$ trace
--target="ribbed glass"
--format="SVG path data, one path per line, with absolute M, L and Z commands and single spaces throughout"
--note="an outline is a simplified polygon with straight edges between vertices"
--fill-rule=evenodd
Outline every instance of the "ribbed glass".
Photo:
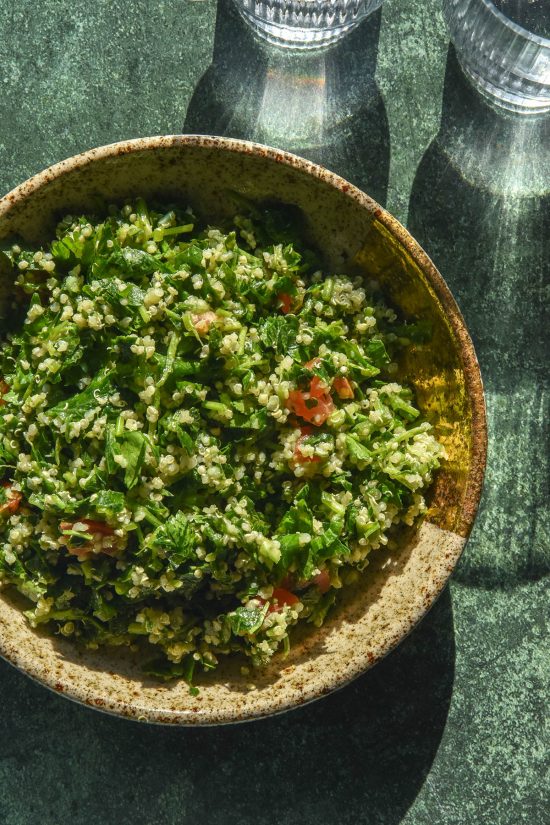
M 443 0 L 444 13 L 457 55 L 464 70 L 480 91 L 497 104 L 510 110 L 527 113 L 540 113 L 550 111 L 550 39 L 531 33 L 505 16 L 490 0 Z M 550 0 L 540 0 L 541 14 L 550 15 Z
M 381 5 L 382 0 L 235 0 L 238 10 L 260 36 L 279 45 L 294 48 L 320 48 L 335 42 Z

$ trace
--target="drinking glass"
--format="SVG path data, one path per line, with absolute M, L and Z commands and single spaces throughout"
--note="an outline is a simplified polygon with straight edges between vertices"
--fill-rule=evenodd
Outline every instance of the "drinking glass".
M 443 0 L 444 14 L 457 55 L 464 71 L 480 92 L 496 105 L 516 112 L 537 114 L 550 111 L 550 0 Z
M 304 49 L 324 47 L 337 41 L 380 6 L 383 0 L 234 0 L 239 12 L 259 35 L 272 43 L 286 47 Z

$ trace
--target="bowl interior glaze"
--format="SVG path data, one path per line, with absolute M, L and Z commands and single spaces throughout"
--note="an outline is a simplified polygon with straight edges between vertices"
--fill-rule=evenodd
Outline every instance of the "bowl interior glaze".
M 360 585 L 343 593 L 340 605 L 322 628 L 298 633 L 288 658 L 276 657 L 269 667 L 251 677 L 240 674 L 241 661 L 224 662 L 214 674 L 199 680 L 200 695 L 192 698 L 185 683 L 161 685 L 143 676 L 139 664 L 127 651 L 82 652 L 64 640 L 30 630 L 18 606 L 18 597 L 5 589 L 0 595 L 0 654 L 38 681 L 78 701 L 118 714 L 156 723 L 207 724 L 234 722 L 276 713 L 313 700 L 346 683 L 384 656 L 415 626 L 439 595 L 460 555 L 477 510 L 485 465 L 486 429 L 482 384 L 473 346 L 452 296 L 435 267 L 405 229 L 376 203 L 342 179 L 313 164 L 286 153 L 249 143 L 201 136 L 176 136 L 140 139 L 96 149 L 62 162 L 29 180 L 0 200 L 0 239 L 16 234 L 33 243 L 46 240 L 63 214 L 94 210 L 100 213 L 108 204 L 138 195 L 186 201 L 211 222 L 233 216 L 239 209 L 238 195 L 257 201 L 278 201 L 298 207 L 304 215 L 309 238 L 321 251 L 328 269 L 360 274 L 380 282 L 389 299 L 409 318 L 420 314 L 432 321 L 433 337 L 429 344 L 414 344 L 399 365 L 415 388 L 419 404 L 445 446 L 448 458 L 432 486 L 428 516 L 393 555 L 378 550 Z M 5 272 L 0 272 L 0 326 L 12 311 L 12 289 Z

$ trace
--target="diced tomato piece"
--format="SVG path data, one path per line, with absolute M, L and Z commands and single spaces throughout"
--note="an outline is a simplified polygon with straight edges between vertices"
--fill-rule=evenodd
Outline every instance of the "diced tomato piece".
M 1 485 L 7 492 L 7 501 L 0 505 L 0 514 L 8 514 L 10 515 L 16 513 L 19 509 L 23 497 L 21 492 L 14 490 L 9 482 L 6 482 Z
M 9 390 L 10 389 L 8 384 L 2 379 L 0 379 L 0 406 L 6 405 L 4 404 L 7 403 L 3 400 L 2 396 L 6 394 Z
M 301 429 L 302 434 L 297 440 L 294 451 L 294 460 L 300 463 L 306 463 L 310 462 L 315 463 L 320 461 L 320 457 L 315 455 L 311 456 L 305 455 L 302 453 L 301 446 L 311 433 L 313 428 L 304 425 Z
M 315 374 L 311 379 L 308 391 L 297 389 L 290 392 L 286 403 L 287 409 L 304 420 L 316 426 L 321 426 L 331 414 L 335 408 L 328 386 Z M 319 366 L 322 360 L 320 357 L 315 357 L 303 365 L 308 369 L 313 369 Z
M 309 421 L 316 426 L 321 426 L 331 414 L 334 410 L 334 404 L 329 394 L 324 394 L 316 398 L 310 393 L 296 390 L 290 393 L 287 402 L 287 407 L 297 415 L 307 421 Z M 313 398 L 315 403 L 310 407 L 306 404 Z
M 340 399 L 352 399 L 354 396 L 354 392 L 351 384 L 347 378 L 343 376 L 338 376 L 334 378 L 332 385 L 334 389 L 337 393 Z
M 332 404 L 332 399 L 330 395 L 329 389 L 326 385 L 318 376 L 314 376 L 311 381 L 310 388 L 310 394 L 312 398 L 317 399 L 327 396 Z
M 86 519 L 83 521 L 88 527 L 91 533 L 98 533 L 104 536 L 110 536 L 114 535 L 114 529 L 104 522 L 97 521 Z
M 268 612 L 276 612 L 286 605 L 290 606 L 299 602 L 299 598 L 293 593 L 281 587 L 274 589 Z
M 329 393 L 329 388 L 318 375 L 314 375 L 311 381 L 310 388 L 310 392 L 315 399 L 321 395 Z M 303 365 L 308 369 L 312 370 L 320 366 L 323 360 L 319 357 L 315 357 Z
M 327 389 L 316 375 L 311 381 L 309 391 L 295 390 L 291 391 L 287 400 L 286 405 L 289 410 L 304 420 L 309 422 L 316 426 L 321 426 L 335 409 L 334 403 L 330 394 Z
M 74 525 L 73 523 L 65 522 L 61 522 L 59 526 L 62 533 L 63 532 L 67 531 L 72 530 L 72 529 Z
M 319 589 L 322 593 L 326 593 L 330 588 L 330 577 L 328 571 L 323 570 L 313 578 L 313 582 Z
M 290 295 L 286 293 L 280 293 L 277 297 L 279 302 L 281 311 L 285 314 L 290 314 L 292 307 L 292 300 Z
M 215 312 L 209 310 L 202 313 L 194 314 L 192 316 L 193 325 L 194 325 L 197 332 L 201 335 L 208 333 L 211 324 L 216 320 L 217 316 Z

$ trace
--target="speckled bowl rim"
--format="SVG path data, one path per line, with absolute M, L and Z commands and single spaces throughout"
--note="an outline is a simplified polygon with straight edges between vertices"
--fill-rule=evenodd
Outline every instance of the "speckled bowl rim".
M 94 148 L 66 159 L 32 176 L 0 199 L 0 218 L 21 202 L 54 180 L 76 169 L 82 169 L 101 159 L 140 152 L 180 146 L 202 147 L 264 158 L 316 178 L 337 190 L 371 214 L 405 249 L 423 273 L 441 304 L 456 340 L 472 416 L 471 462 L 462 502 L 461 517 L 455 533 L 464 539 L 458 544 L 428 591 L 420 609 L 411 615 L 408 630 L 397 639 L 388 638 L 375 655 L 357 652 L 353 664 L 344 675 L 332 673 L 323 692 L 301 691 L 299 695 L 290 694 L 282 704 L 259 700 L 255 711 L 246 717 L 235 718 L 225 715 L 210 719 L 192 719 L 185 710 L 171 712 L 169 721 L 164 710 L 149 712 L 146 721 L 150 723 L 199 726 L 242 722 L 282 713 L 320 698 L 347 685 L 387 655 L 412 631 L 431 608 L 445 587 L 461 555 L 473 525 L 481 497 L 487 456 L 487 423 L 482 379 L 473 344 L 460 311 L 445 281 L 427 254 L 400 222 L 369 196 L 341 177 L 319 165 L 291 153 L 252 142 L 207 135 L 166 135 L 131 139 Z M 29 661 L 25 655 L 7 651 L 4 640 L 0 635 L 0 656 L 37 682 L 57 693 L 60 689 L 47 667 L 40 661 Z M 90 700 L 90 693 L 74 682 L 63 688 L 62 695 L 78 703 L 124 718 L 139 719 L 137 711 L 130 702 L 117 701 L 107 710 Z

